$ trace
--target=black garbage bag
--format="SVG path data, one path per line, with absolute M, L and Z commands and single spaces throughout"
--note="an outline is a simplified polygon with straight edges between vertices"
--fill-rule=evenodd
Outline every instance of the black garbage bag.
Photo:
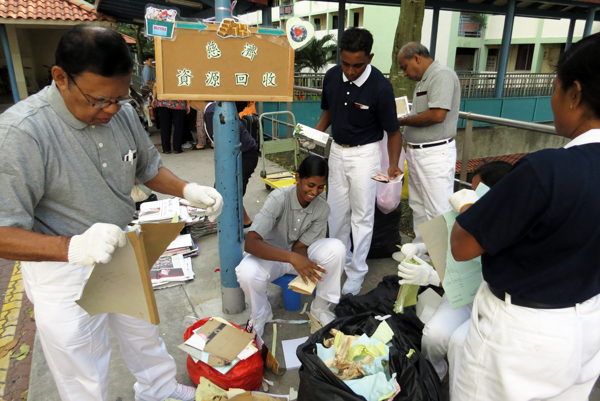
M 403 314 L 394 314 L 393 309 L 400 286 L 398 283 L 399 277 L 395 275 L 385 276 L 375 289 L 363 295 L 356 296 L 350 295 L 343 295 L 335 309 L 335 313 L 337 317 L 341 317 L 350 316 L 371 311 L 379 315 L 391 315 L 394 323 L 407 338 L 420 350 L 422 333 L 424 325 L 416 315 L 415 307 L 411 307 L 405 308 Z
M 349 335 L 373 334 L 381 322 L 374 317 L 380 315 L 374 311 L 360 314 L 339 318 L 315 333 L 303 344 L 297 348 L 297 355 L 302 364 L 299 371 L 300 383 L 298 397 L 298 401 L 365 401 L 365 398 L 353 392 L 343 381 L 336 377 L 318 356 L 316 352 L 316 343 L 322 343 L 324 339 L 332 337 L 330 330 L 335 328 Z M 397 320 L 387 319 L 388 324 L 394 333 L 390 350 L 390 371 L 397 374 L 396 379 L 402 391 L 395 397 L 393 401 L 443 401 L 445 396 L 440 382 L 433 368 L 402 332 L 401 327 L 396 324 Z M 406 356 L 414 349 L 410 359 Z
M 394 252 L 398 251 L 397 245 L 401 244 L 399 229 L 401 216 L 401 208 L 400 205 L 397 209 L 387 214 L 380 211 L 378 207 L 375 207 L 373 234 L 369 251 L 368 258 L 373 259 L 377 259 L 390 257 Z

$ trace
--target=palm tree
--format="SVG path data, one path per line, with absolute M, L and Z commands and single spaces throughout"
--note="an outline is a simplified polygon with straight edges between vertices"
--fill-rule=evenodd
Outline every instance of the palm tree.
M 335 61 L 336 57 L 337 45 L 333 35 L 328 34 L 319 39 L 313 38 L 307 46 L 296 52 L 295 57 L 295 71 L 298 72 L 305 68 L 309 68 L 316 74 L 330 62 Z

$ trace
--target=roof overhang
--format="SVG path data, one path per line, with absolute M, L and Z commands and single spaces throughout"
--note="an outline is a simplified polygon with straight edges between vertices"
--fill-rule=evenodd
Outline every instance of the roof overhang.
M 117 28 L 117 22 L 103 21 L 76 21 L 62 20 L 40 19 L 24 19 L 4 18 L 0 18 L 0 24 L 13 25 L 17 25 L 21 28 L 30 28 L 34 29 L 47 28 L 55 28 L 57 29 L 67 27 L 71 27 L 76 25 L 85 24 L 101 26 L 109 28 Z
M 586 20 L 590 8 L 600 8 L 600 0 L 579 1 L 561 0 L 542 1 L 536 0 L 517 0 L 515 15 L 524 17 L 560 19 L 562 18 Z M 508 0 L 426 0 L 426 8 L 438 8 L 442 10 L 506 15 Z M 151 0 L 97 0 L 97 11 L 113 16 L 120 22 L 131 22 L 142 23 L 144 17 L 146 4 Z M 181 3 L 177 0 L 157 0 L 151 2 L 159 7 L 169 8 L 178 7 L 183 18 L 206 18 L 214 16 L 214 0 L 185 0 Z M 234 11 L 235 15 L 239 15 L 249 12 L 264 9 L 268 0 L 239 0 Z M 400 0 L 353 0 L 347 3 L 356 4 L 394 6 L 398 7 L 402 4 Z M 600 21 L 600 13 L 596 13 L 595 20 Z M 180 4 L 198 4 L 192 7 Z M 321 0 L 337 3 L 337 0 Z
M 214 8 L 215 0 L 185 0 L 180 2 L 176 0 L 98 0 L 96 5 L 99 12 L 115 17 L 119 22 L 138 23 L 142 23 L 144 19 L 146 5 L 150 3 L 154 6 L 160 8 L 179 8 L 182 18 L 209 18 L 215 15 Z M 238 0 L 234 10 L 234 15 L 239 15 L 263 9 L 267 7 L 268 0 Z M 185 4 L 194 4 L 194 6 L 189 6 Z
M 584 1 L 555 0 L 549 1 L 529 1 L 517 0 L 515 10 L 515 15 L 523 17 L 544 18 L 559 19 L 565 18 L 570 19 L 586 19 L 590 8 L 600 8 L 600 0 Z M 434 8 L 439 7 L 440 10 L 467 12 L 489 14 L 495 14 L 506 15 L 508 0 L 425 0 L 426 8 Z M 394 6 L 400 6 L 401 2 L 397 0 L 352 0 L 351 3 L 356 4 Z M 600 22 L 600 13 L 596 13 L 595 20 Z M 337 3 L 338 1 L 330 0 L 320 0 Z

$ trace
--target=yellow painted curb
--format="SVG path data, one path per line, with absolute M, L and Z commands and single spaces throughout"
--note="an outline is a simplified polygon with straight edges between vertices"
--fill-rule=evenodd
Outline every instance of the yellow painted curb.
M 15 336 L 16 327 L 18 322 L 22 301 L 24 289 L 21 271 L 21 267 L 20 262 L 16 261 L 14 267 L 13 271 L 5 296 L 5 300 L 0 313 L 0 348 L 13 340 Z M 0 397 L 4 396 L 7 375 L 10 359 L 10 353 L 0 359 Z

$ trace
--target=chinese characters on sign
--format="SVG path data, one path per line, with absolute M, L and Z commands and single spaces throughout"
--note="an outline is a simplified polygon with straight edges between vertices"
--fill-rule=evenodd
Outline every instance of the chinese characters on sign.
M 277 86 L 275 82 L 276 77 L 275 73 L 271 72 L 268 72 L 263 75 L 263 77 L 262 84 L 266 87 L 273 86 L 273 87 Z
M 193 78 L 193 75 L 192 75 L 190 70 L 184 68 L 184 69 L 180 70 L 176 70 L 178 71 L 177 77 L 179 81 L 178 82 L 178 86 L 190 86 L 191 82 L 191 78 Z
M 215 42 L 216 41 L 210 41 L 212 42 L 208 42 L 206 46 L 207 56 L 208 59 L 221 57 L 221 52 L 218 46 Z
M 206 74 L 206 78 L 207 78 L 205 82 L 207 86 L 211 86 L 216 87 L 220 86 L 220 72 L 218 71 L 208 71 Z
M 258 48 L 253 44 L 246 43 L 243 50 L 241 54 L 242 56 L 251 60 L 252 61 L 257 54 Z
M 235 75 L 236 81 L 236 85 L 240 85 L 247 86 L 248 84 L 249 74 L 247 73 L 236 73 Z

